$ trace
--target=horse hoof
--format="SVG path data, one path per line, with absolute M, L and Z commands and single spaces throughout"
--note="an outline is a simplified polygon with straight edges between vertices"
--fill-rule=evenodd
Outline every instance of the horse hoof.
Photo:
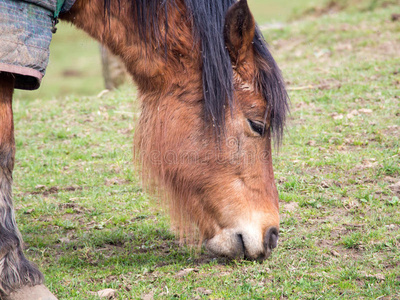
M 57 298 L 43 285 L 38 285 L 34 286 L 25 286 L 18 290 L 12 293 L 4 298 L 0 298 L 4 300 L 57 300 Z

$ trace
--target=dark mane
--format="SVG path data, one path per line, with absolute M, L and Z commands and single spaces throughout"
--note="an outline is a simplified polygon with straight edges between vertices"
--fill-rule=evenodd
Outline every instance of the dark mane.
M 212 122 L 218 132 L 223 132 L 225 117 L 225 105 L 231 106 L 233 102 L 233 74 L 231 61 L 224 41 L 223 30 L 226 12 L 230 6 L 236 2 L 235 0 L 183 0 L 194 25 L 193 32 L 197 40 L 201 42 L 202 56 L 202 76 L 206 118 Z M 288 106 L 288 96 L 281 73 L 268 49 L 261 32 L 257 28 L 254 40 L 254 52 L 260 63 L 259 78 L 256 78 L 257 87 L 262 93 L 268 105 L 268 109 L 266 113 L 266 118 L 270 117 L 270 122 L 275 140 L 278 145 L 282 138 Z M 140 34 L 144 41 L 150 36 L 160 40 L 164 38 L 160 33 L 158 28 L 159 16 L 163 13 L 166 31 L 168 28 L 168 9 L 169 5 L 175 6 L 177 0 L 131 0 L 132 4 L 132 11 L 134 19 L 137 23 Z M 111 0 L 104 0 L 105 13 L 109 12 Z

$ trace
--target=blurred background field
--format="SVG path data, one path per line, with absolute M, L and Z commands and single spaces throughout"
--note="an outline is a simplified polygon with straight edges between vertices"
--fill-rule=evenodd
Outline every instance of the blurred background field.
M 53 40 L 50 48 L 50 60 L 46 75 L 43 80 L 41 88 L 36 91 L 16 91 L 16 98 L 22 100 L 61 98 L 68 95 L 83 96 L 95 95 L 104 89 L 104 84 L 101 71 L 99 45 L 85 33 L 64 22 L 60 22 L 57 33 L 53 36 Z M 366 10 L 398 1 L 394 0 L 385 1 L 381 0 L 339 0 L 335 1 L 319 0 L 300 0 L 296 1 L 288 0 L 249 0 L 252 11 L 259 25 L 272 24 L 279 24 L 297 19 L 301 17 L 316 16 L 326 13 L 330 13 L 345 9 L 361 9 Z
M 68 95 L 83 96 L 95 95 L 104 89 L 104 84 L 102 76 L 100 59 L 99 46 L 94 40 L 81 31 L 64 22 L 60 22 L 57 33 L 53 37 L 50 54 L 50 60 L 46 75 L 43 80 L 41 88 L 36 91 L 16 91 L 16 98 L 22 100 L 42 99 L 44 100 L 56 97 L 61 98 Z M 318 16 L 324 14 L 333 13 L 342 10 L 372 10 L 377 7 L 388 5 L 395 3 L 400 3 L 399 0 L 300 0 L 296 1 L 288 0 L 249 0 L 252 11 L 259 25 L 272 24 L 278 25 L 285 22 L 289 22 L 301 18 Z

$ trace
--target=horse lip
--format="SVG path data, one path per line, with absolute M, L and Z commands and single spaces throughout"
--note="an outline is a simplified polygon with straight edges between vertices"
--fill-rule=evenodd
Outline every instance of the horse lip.
M 250 261 L 257 261 L 261 262 L 268 258 L 271 254 L 272 253 L 272 249 L 266 249 L 266 252 L 260 254 L 256 257 L 253 257 L 248 254 L 244 241 L 243 236 L 242 234 L 237 234 L 238 239 L 240 242 L 242 246 L 241 252 L 244 259 Z

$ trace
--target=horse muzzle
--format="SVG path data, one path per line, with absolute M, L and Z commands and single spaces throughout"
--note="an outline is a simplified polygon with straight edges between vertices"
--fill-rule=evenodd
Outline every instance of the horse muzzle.
M 224 229 L 222 230 L 212 238 L 205 241 L 205 246 L 212 254 L 224 257 L 233 258 L 242 258 L 250 260 L 257 260 L 262 261 L 268 258 L 271 254 L 273 249 L 277 247 L 279 232 L 278 228 L 274 226 L 271 226 L 266 229 L 264 234 L 255 231 L 248 228 L 240 229 Z

